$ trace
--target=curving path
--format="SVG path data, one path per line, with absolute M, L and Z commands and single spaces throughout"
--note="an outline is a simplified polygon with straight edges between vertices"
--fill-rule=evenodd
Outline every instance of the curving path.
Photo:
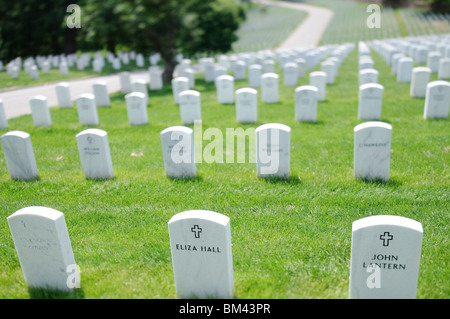
M 308 12 L 308 16 L 301 24 L 277 49 L 288 49 L 298 47 L 317 47 L 323 33 L 331 20 L 333 16 L 333 12 L 328 9 L 306 4 L 281 1 L 276 1 L 258 0 L 259 3 L 269 5 L 275 5 Z M 52 107 L 57 105 L 56 93 L 54 87 L 56 83 L 52 83 L 44 85 L 28 87 L 0 92 L 0 98 L 3 102 L 6 117 L 8 119 L 31 113 L 29 105 L 29 99 L 37 95 L 43 95 L 47 97 L 48 106 Z M 92 85 L 98 80 L 106 81 L 109 93 L 113 93 L 120 90 L 119 74 L 112 74 L 112 75 L 65 81 L 69 83 L 72 100 L 84 93 L 93 93 Z M 148 71 L 140 71 L 136 72 L 130 72 L 132 81 L 135 79 L 142 78 L 148 81 L 149 79 Z
M 280 6 L 291 9 L 302 11 L 306 11 L 308 14 L 307 18 L 303 21 L 285 41 L 281 43 L 277 49 L 290 49 L 298 47 L 314 47 L 318 46 L 320 40 L 328 25 L 332 19 L 334 14 L 332 10 L 322 7 L 301 3 L 281 1 L 276 1 L 258 0 L 258 2 L 263 4 Z
M 47 103 L 49 107 L 58 106 L 55 87 L 58 82 L 36 86 L 32 86 L 0 92 L 0 98 L 3 102 L 3 105 L 7 119 L 16 117 L 27 114 L 31 114 L 31 110 L 29 104 L 29 99 L 37 95 L 43 95 L 47 97 Z M 104 81 L 106 82 L 109 94 L 120 90 L 120 81 L 118 73 L 105 76 L 94 77 L 81 79 L 69 80 L 66 81 L 62 80 L 59 82 L 65 82 L 69 83 L 71 97 L 73 101 L 80 95 L 86 93 L 93 93 L 92 85 L 98 81 Z M 138 71 L 136 72 L 130 72 L 131 81 L 141 78 L 149 82 L 149 75 L 148 71 Z

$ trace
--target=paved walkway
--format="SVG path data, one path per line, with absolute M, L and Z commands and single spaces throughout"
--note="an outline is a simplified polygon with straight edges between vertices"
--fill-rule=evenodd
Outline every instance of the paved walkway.
M 333 16 L 333 12 L 328 9 L 300 3 L 296 3 L 281 1 L 277 1 L 257 0 L 263 4 L 276 5 L 308 12 L 308 16 L 296 30 L 277 48 L 286 49 L 298 47 L 316 47 L 318 44 L 322 35 Z M 48 106 L 52 107 L 57 105 L 57 101 L 55 89 L 55 83 L 38 86 L 35 86 L 0 92 L 0 98 L 3 102 L 6 116 L 8 119 L 31 113 L 29 105 L 29 99 L 37 95 L 43 95 L 47 97 Z M 118 73 L 112 75 L 74 80 L 68 80 L 72 100 L 84 93 L 93 93 L 92 85 L 97 81 L 106 81 L 109 93 L 113 93 L 120 90 L 120 82 Z M 136 72 L 130 72 L 132 81 L 139 78 L 142 78 L 148 81 L 149 77 L 148 71 L 140 71 Z
M 31 113 L 31 110 L 29 104 L 29 99 L 37 95 L 43 95 L 47 97 L 47 103 L 49 107 L 58 106 L 55 87 L 56 83 L 52 83 L 38 86 L 34 86 L 0 92 L 0 98 L 3 102 L 6 117 L 8 119 Z M 111 75 L 64 81 L 65 82 L 69 83 L 70 92 L 72 100 L 74 100 L 80 95 L 86 93 L 93 93 L 93 84 L 98 81 L 105 81 L 107 85 L 108 91 L 110 93 L 118 92 L 120 89 L 120 80 L 118 74 L 113 74 Z M 149 75 L 148 71 L 138 71 L 136 72 L 130 72 L 131 81 L 141 78 L 149 82 Z
M 275 5 L 301 11 L 305 11 L 309 14 L 307 17 L 286 40 L 279 45 L 278 49 L 290 49 L 298 47 L 303 47 L 307 48 L 312 47 L 317 47 L 323 34 L 333 17 L 334 13 L 332 10 L 325 8 L 302 3 L 289 2 L 283 1 L 275 1 L 259 0 L 260 3 Z

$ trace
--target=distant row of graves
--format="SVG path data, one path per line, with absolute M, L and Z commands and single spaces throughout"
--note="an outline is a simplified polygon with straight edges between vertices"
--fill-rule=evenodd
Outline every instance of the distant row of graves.
M 447 70 L 450 56 L 450 42 L 448 36 L 437 39 L 407 39 L 357 44 L 360 71 L 358 118 L 367 121 L 354 127 L 354 175 L 361 179 L 389 181 L 392 125 L 380 121 L 383 87 L 377 83 L 377 71 L 370 55 L 372 49 L 381 54 L 397 76 L 398 81 L 411 82 L 411 97 L 425 97 L 424 119 L 447 118 L 450 104 L 450 87 Z M 222 56 L 216 61 L 207 57 L 200 61 L 199 67 L 207 82 L 215 82 L 218 104 L 235 103 L 237 122 L 255 123 L 257 119 L 257 89 L 261 89 L 261 102 L 266 103 L 278 103 L 279 77 L 272 68 L 276 62 L 282 67 L 284 85 L 295 87 L 298 79 L 320 64 L 320 71 L 309 72 L 310 84 L 295 88 L 296 121 L 316 121 L 317 104 L 325 99 L 327 84 L 331 84 L 338 75 L 340 66 L 355 44 L 340 45 L 278 52 L 242 55 L 240 60 Z M 421 223 L 401 216 L 371 216 L 353 222 L 349 298 L 416 298 L 423 232 Z M 168 222 L 176 294 L 183 298 L 234 298 L 233 259 L 229 218 L 217 212 L 194 210 L 175 214 Z M 31 287 L 44 287 L 69 291 L 80 286 L 80 278 L 72 251 L 63 213 L 44 207 L 25 207 L 7 218 L 27 285 Z M 281 123 L 265 123 L 254 130 L 257 176 L 262 177 L 290 178 L 290 127 Z M 172 126 L 162 131 L 160 135 L 166 175 L 172 178 L 184 178 L 197 176 L 193 130 L 186 126 Z M 89 127 L 76 135 L 82 167 L 86 178 L 102 179 L 114 177 L 113 166 L 106 131 Z M 11 179 L 32 180 L 39 176 L 29 134 L 21 131 L 9 131 L 0 138 Z M 200 92 L 194 90 L 195 84 L 194 72 L 189 60 L 183 59 L 172 83 L 174 103 L 179 104 L 182 123 L 188 125 L 201 120 Z M 161 88 L 159 68 L 153 66 L 149 84 L 141 81 L 132 84 L 127 73 L 120 74 L 129 122 L 133 125 L 145 125 L 147 120 L 148 90 Z M 97 107 L 108 106 L 110 102 L 104 84 L 99 83 L 92 94 L 85 94 L 75 99 L 80 123 L 87 126 L 98 125 Z M 35 125 L 52 125 L 44 97 L 30 100 Z M 73 107 L 68 85 L 64 83 L 56 86 L 60 107 Z M 427 76 L 423 75 L 423 69 L 414 68 L 411 59 L 417 63 L 423 46 L 427 51 Z M 246 78 L 248 73 L 249 87 L 234 91 L 234 80 Z M 429 82 L 430 72 L 439 72 L 440 81 Z M 435 58 L 437 51 L 440 56 L 437 70 Z M 227 74 L 230 69 L 234 71 L 234 76 Z M 2 128 L 7 128 L 4 119 Z

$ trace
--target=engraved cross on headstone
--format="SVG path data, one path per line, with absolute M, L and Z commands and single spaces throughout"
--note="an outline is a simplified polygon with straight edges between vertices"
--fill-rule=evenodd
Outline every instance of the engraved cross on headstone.
M 191 228 L 191 232 L 193 232 L 195 236 L 195 238 L 200 238 L 200 233 L 202 232 L 202 228 L 201 228 L 197 225 L 193 225 L 195 226 Z
M 384 232 L 384 234 L 382 235 L 380 235 L 380 240 L 383 240 L 383 246 L 389 246 L 389 241 L 394 239 L 392 234 L 391 236 L 389 232 Z

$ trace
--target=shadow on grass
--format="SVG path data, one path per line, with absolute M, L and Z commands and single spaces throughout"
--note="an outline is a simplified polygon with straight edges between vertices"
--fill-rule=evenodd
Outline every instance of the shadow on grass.
M 393 178 L 391 178 L 387 181 L 386 181 L 382 179 L 367 179 L 357 178 L 357 180 L 361 183 L 363 183 L 369 185 L 378 186 L 397 187 L 402 185 L 402 182 L 397 179 Z
M 288 178 L 276 177 L 259 177 L 258 179 L 266 183 L 271 184 L 285 184 L 294 185 L 299 185 L 302 183 L 299 177 L 297 176 L 289 176 Z
M 196 176 L 194 177 L 173 177 L 167 177 L 167 179 L 175 183 L 182 183 L 186 184 L 191 183 L 196 183 L 204 181 L 202 180 L 204 179 L 200 176 Z
M 71 291 L 65 291 L 52 289 L 40 288 L 28 288 L 28 291 L 31 299 L 83 299 L 86 297 L 82 288 L 78 288 Z

